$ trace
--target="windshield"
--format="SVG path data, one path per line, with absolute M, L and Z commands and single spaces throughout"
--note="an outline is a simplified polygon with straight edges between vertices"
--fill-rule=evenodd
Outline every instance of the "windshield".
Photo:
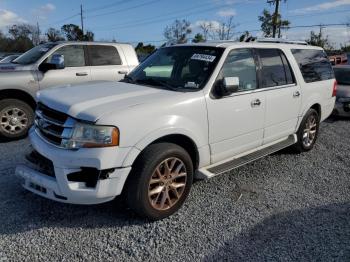
M 4 58 L 1 60 L 0 59 L 0 63 L 9 63 L 13 61 L 14 59 L 18 57 L 18 55 L 11 55 L 9 56 L 8 56 Z
M 27 65 L 32 64 L 36 62 L 44 55 L 55 46 L 58 44 L 50 43 L 48 44 L 43 44 L 35 47 L 31 49 L 13 61 L 13 63 L 24 65 Z
M 125 81 L 169 89 L 176 91 L 190 90 L 191 91 L 199 90 L 203 88 L 207 82 L 221 57 L 224 49 L 222 48 L 195 46 L 183 46 L 179 47 L 173 47 L 161 48 L 145 60 L 143 63 L 127 76 Z
M 350 68 L 334 68 L 334 71 L 336 79 L 338 83 L 338 84 L 349 85 L 350 85 Z

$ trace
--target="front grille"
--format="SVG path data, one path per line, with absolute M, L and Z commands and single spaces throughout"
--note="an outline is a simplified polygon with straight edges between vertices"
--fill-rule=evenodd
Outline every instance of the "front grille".
M 40 103 L 39 103 L 36 111 L 35 126 L 36 130 L 42 138 L 48 141 L 48 142 L 57 146 L 61 146 L 62 139 L 67 138 L 70 133 L 69 131 L 72 129 L 72 124 L 68 123 L 71 118 L 65 114 L 52 109 Z

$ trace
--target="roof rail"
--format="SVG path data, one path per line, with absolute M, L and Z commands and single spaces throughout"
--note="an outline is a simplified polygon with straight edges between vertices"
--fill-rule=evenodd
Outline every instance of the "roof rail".
M 285 39 L 279 38 L 251 38 L 247 40 L 249 41 L 248 42 L 268 43 L 277 43 L 290 44 L 307 45 L 309 44 L 305 41 L 298 41 Z

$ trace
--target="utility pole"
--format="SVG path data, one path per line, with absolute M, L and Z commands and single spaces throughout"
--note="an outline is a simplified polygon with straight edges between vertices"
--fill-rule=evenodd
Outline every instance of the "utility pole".
M 80 5 L 80 9 L 81 23 L 81 28 L 84 35 L 84 30 L 83 15 L 83 11 L 82 4 Z
M 40 44 L 40 32 L 39 23 L 37 22 L 36 37 L 35 36 L 36 40 L 35 38 L 35 43 L 33 44 L 38 45 Z
M 268 0 L 267 2 L 270 4 L 274 4 L 275 6 L 275 12 L 274 12 L 272 24 L 273 24 L 273 36 L 275 39 L 277 30 L 278 22 L 279 13 L 279 9 L 280 1 L 282 0 Z

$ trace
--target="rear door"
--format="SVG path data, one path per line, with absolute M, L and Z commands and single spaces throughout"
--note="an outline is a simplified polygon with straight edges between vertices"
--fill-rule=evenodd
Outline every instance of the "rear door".
M 50 70 L 45 72 L 38 71 L 38 80 L 40 89 L 62 85 L 71 84 L 78 84 L 91 81 L 90 68 L 87 64 L 85 50 L 83 45 L 67 45 L 58 49 L 54 52 L 46 59 L 42 63 L 49 62 L 54 54 L 59 54 L 64 56 L 65 69 Z
M 291 67 L 283 51 L 279 49 L 256 49 L 259 57 L 259 67 L 261 83 L 261 87 L 266 96 L 266 109 L 264 125 L 264 138 L 263 143 L 266 144 L 285 137 L 291 134 L 295 133 L 296 127 L 298 122 L 298 118 L 301 105 L 301 90 L 300 85 L 297 84 Z
M 88 45 L 89 60 L 91 67 L 91 75 L 92 81 L 118 81 L 124 78 L 125 75 L 129 72 L 129 68 L 126 62 L 123 58 L 123 54 L 122 50 L 119 50 L 116 46 L 102 45 Z

